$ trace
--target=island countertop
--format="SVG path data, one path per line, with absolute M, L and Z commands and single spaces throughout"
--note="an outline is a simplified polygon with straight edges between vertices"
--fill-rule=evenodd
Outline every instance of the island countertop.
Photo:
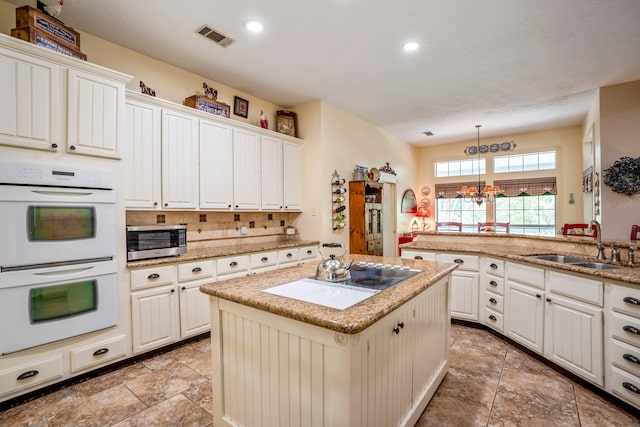
M 359 255 L 346 255 L 345 259 L 354 259 L 354 263 L 363 262 L 370 262 L 395 265 L 402 265 L 423 271 L 371 297 L 344 310 L 339 310 L 306 302 L 267 293 L 262 291 L 271 287 L 315 276 L 318 263 L 311 263 L 264 273 L 256 275 L 202 285 L 199 289 L 204 293 L 282 316 L 346 334 L 357 334 L 422 292 L 457 268 L 456 264 L 437 263 L 429 261 Z

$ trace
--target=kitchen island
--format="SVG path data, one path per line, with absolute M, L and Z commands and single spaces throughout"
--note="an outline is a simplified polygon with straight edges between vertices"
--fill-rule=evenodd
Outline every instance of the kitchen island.
M 449 311 L 449 274 L 458 266 L 426 261 L 353 255 L 354 261 L 408 266 L 421 272 L 343 311 L 263 292 L 268 288 L 314 276 L 317 266 L 309 264 L 203 286 L 200 291 L 210 295 L 211 312 L 212 374 L 215 425 L 264 426 L 367 426 L 414 425 L 447 372 L 448 367 L 450 318 Z

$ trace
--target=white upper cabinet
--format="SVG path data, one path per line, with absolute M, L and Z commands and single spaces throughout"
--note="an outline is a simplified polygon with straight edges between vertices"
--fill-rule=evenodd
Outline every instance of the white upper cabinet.
M 218 209 L 231 210 L 233 203 L 233 138 L 231 126 L 211 121 L 200 120 L 200 208 L 207 209 Z
M 68 114 L 67 137 L 67 150 L 73 153 L 103 157 L 120 158 L 119 150 L 123 135 L 125 96 L 125 86 L 118 82 L 83 71 L 68 69 Z
M 295 211 L 302 210 L 302 145 L 297 143 L 284 140 L 283 143 L 283 184 L 284 193 L 283 198 L 283 205 L 285 210 L 293 210 Z
M 198 118 L 184 113 L 167 109 L 162 109 L 162 132 L 161 136 L 162 144 L 162 208 L 194 209 L 198 206 Z
M 281 139 L 277 139 L 269 136 L 263 136 L 261 142 L 262 153 L 261 157 L 262 169 L 262 201 L 261 206 L 263 210 L 281 210 L 283 207 L 283 143 Z
M 50 62 L 0 48 L 0 116 L 0 144 L 20 147 L 55 151 L 60 145 L 61 138 L 60 99 L 60 67 Z
M 260 136 L 256 133 L 248 131 L 243 129 L 235 128 L 233 134 L 233 142 L 234 154 L 233 158 L 234 180 L 233 188 L 234 200 L 234 209 L 241 210 L 256 210 L 260 209 L 261 203 L 261 143 Z
M 125 198 L 127 207 L 138 208 L 157 208 L 161 202 L 161 108 L 151 104 L 127 99 L 125 113 L 125 134 L 122 155 L 123 153 L 124 170 L 127 176 L 127 184 L 125 188 Z

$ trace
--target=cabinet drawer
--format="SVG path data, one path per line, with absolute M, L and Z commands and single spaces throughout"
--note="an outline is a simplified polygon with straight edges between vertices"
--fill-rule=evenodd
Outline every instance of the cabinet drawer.
M 547 271 L 547 275 L 546 279 L 547 287 L 552 293 L 568 296 L 572 298 L 580 300 L 600 306 L 603 306 L 603 299 L 604 289 L 603 282 L 599 281 L 567 274 L 554 271 Z
M 611 393 L 616 396 L 631 403 L 636 406 L 640 406 L 640 378 L 618 368 L 611 366 Z
M 611 363 L 634 374 L 635 376 L 640 376 L 640 348 L 633 346 L 627 344 L 614 339 L 610 339 Z
M 472 255 L 464 255 L 444 253 L 437 254 L 437 261 L 445 263 L 455 263 L 459 265 L 458 270 L 478 271 L 479 267 L 479 261 L 478 256 Z
M 640 319 L 613 312 L 610 317 L 611 320 L 609 326 L 609 334 L 613 337 L 617 338 L 630 344 L 640 347 Z
M 607 284 L 607 306 L 616 311 L 626 313 L 640 318 L 640 289 L 631 288 L 618 285 Z
M 403 249 L 401 257 L 405 259 L 415 259 L 432 261 L 436 261 L 436 255 L 435 253 L 417 250 L 413 250 Z
M 236 256 L 220 258 L 216 260 L 216 264 L 217 270 L 218 275 L 228 274 L 246 271 L 248 271 L 249 267 L 249 256 L 245 255 Z
M 252 254 L 250 256 L 250 268 L 255 270 L 260 269 L 267 267 L 272 267 L 276 266 L 278 257 L 276 252 L 275 251 L 271 252 L 264 252 Z
M 485 305 L 489 308 L 500 313 L 504 313 L 504 301 L 503 296 L 495 294 L 491 292 L 485 292 Z
M 131 289 L 134 290 L 158 286 L 176 283 L 176 270 L 174 266 L 158 266 L 158 267 L 136 270 L 131 271 Z
M 533 286 L 544 290 L 545 270 L 542 268 L 532 267 L 532 266 L 509 262 L 506 267 L 506 275 L 508 279 Z
M 490 257 L 484 257 L 484 261 L 485 269 L 486 273 L 489 273 L 496 276 L 504 277 L 504 260 Z
M 299 249 L 300 255 L 299 257 L 301 261 L 314 259 L 318 257 L 318 247 L 316 246 L 313 246 L 309 247 L 304 247 Z
M 488 308 L 485 311 L 485 325 L 502 332 L 504 331 L 504 321 L 503 314 Z
M 206 260 L 202 261 L 178 264 L 178 280 L 182 282 L 201 279 L 214 278 L 215 274 L 215 260 Z
M 289 248 L 291 249 L 281 250 L 278 253 L 278 261 L 279 265 L 296 265 L 300 257 L 300 248 Z
M 123 357 L 126 355 L 126 336 L 122 335 L 108 340 L 71 350 L 71 371 L 73 373 Z
M 485 286 L 486 290 L 496 293 L 500 295 L 504 295 L 504 279 L 500 277 L 494 276 L 489 273 L 486 277 L 486 281 Z
M 59 354 L 47 359 L 0 372 L 0 396 L 19 391 L 62 377 L 63 373 L 63 355 Z

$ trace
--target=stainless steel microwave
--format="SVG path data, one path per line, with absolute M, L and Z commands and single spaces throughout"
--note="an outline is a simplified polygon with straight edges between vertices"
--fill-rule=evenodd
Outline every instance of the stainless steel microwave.
M 187 252 L 186 225 L 154 225 L 152 226 L 127 226 L 127 260 L 129 261 L 163 257 L 176 256 Z

